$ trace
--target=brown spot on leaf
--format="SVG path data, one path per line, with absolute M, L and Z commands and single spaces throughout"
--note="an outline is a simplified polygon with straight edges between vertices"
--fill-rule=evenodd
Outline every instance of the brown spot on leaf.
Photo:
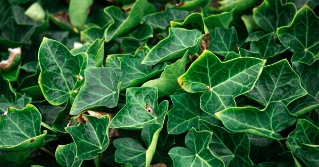
M 34 141 L 34 139 L 32 139 L 31 138 L 30 143 L 33 143 Z
M 157 164 L 153 164 L 148 167 L 167 167 L 167 165 L 163 163 L 159 163 Z
M 90 11 L 92 5 L 90 5 L 87 9 L 87 15 L 89 15 Z
M 62 120 L 68 120 L 70 118 L 70 114 L 67 114 L 67 116 L 66 114 Z
M 62 11 L 60 12 L 59 12 L 55 14 L 51 15 L 55 18 L 54 19 L 58 21 L 66 24 L 73 28 L 74 26 L 71 24 L 68 12 Z
M 181 2 L 175 5 L 177 7 L 182 7 L 185 3 L 186 2 Z
M 208 49 L 210 40 L 210 34 L 208 33 L 209 34 L 205 34 L 202 41 L 201 42 L 200 47 L 202 53 L 203 51 Z
M 154 114 L 154 113 L 153 109 L 150 105 L 146 104 L 146 108 L 145 108 L 147 112 L 151 113 L 149 114 Z
M 210 89 L 210 86 L 208 85 L 204 86 L 208 89 Z
M 81 75 L 76 75 L 75 77 L 79 80 L 81 80 L 79 81 L 83 80 L 83 76 Z
M 133 8 L 134 4 L 134 2 L 132 5 L 126 8 L 121 8 L 121 11 L 124 12 L 128 12 Z
M 9 69 L 13 63 L 15 59 L 17 56 L 21 56 L 21 48 L 17 47 L 19 48 L 13 48 L 15 49 L 10 48 L 8 49 L 9 53 L 9 55 L 8 60 L 4 60 L 0 62 L 0 71 L 3 70 Z
M 236 45 L 236 49 L 239 50 L 238 45 Z

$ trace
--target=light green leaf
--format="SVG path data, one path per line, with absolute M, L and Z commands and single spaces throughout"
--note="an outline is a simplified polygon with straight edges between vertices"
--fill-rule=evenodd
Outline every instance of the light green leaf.
M 84 71 L 87 66 L 87 53 L 81 53 L 75 56 L 73 56 L 65 46 L 58 42 L 50 39 L 44 38 L 40 46 L 39 51 L 39 60 L 41 71 L 39 78 L 39 84 L 44 96 L 50 104 L 54 105 L 58 105 L 64 103 L 69 97 L 72 91 L 77 89 L 81 86 L 84 81 Z
M 235 28 L 233 27 L 227 29 L 219 27 L 218 27 L 212 31 L 210 31 L 210 38 L 208 50 L 214 53 L 221 55 L 225 57 L 226 55 L 232 51 L 234 52 L 238 52 L 237 47 L 237 33 Z
M 71 109 L 70 114 L 75 115 L 79 114 L 83 111 L 93 107 L 102 106 L 107 106 L 108 108 L 112 108 L 116 106 L 118 101 L 119 94 L 118 89 L 118 83 L 116 74 L 114 70 L 110 68 L 107 67 L 103 68 L 90 68 L 85 70 L 85 74 L 86 80 L 79 93 L 76 97 L 74 101 Z
M 141 63 L 143 60 L 143 58 L 134 58 L 127 56 L 123 56 L 125 57 L 119 57 L 118 59 L 120 60 L 121 70 L 122 74 L 119 79 L 119 82 L 123 82 L 121 89 L 125 89 L 125 88 L 137 86 L 139 85 L 163 71 L 166 65 L 166 63 L 157 65 L 158 66 L 153 67 L 148 65 L 142 64 Z
M 38 2 L 33 3 L 25 12 L 25 15 L 29 16 L 31 18 L 36 21 L 43 22 L 45 21 L 45 14 L 46 14 L 42 7 L 41 6 Z
M 309 65 L 316 61 L 319 57 L 319 19 L 313 11 L 306 5 L 299 10 L 294 19 L 292 23 L 288 26 L 279 28 L 277 32 L 280 42 L 284 45 L 290 47 L 296 51 L 291 59 L 291 62 L 303 62 Z
M 300 79 L 296 73 L 292 69 L 289 64 L 289 63 L 286 59 L 278 62 L 274 64 L 264 67 L 264 68 L 260 76 L 253 89 L 247 93 L 245 95 L 252 99 L 256 100 L 259 103 L 266 107 L 270 102 L 279 101 L 283 102 L 283 104 L 287 105 L 294 100 L 302 96 L 306 95 L 306 90 L 301 86 Z
M 41 114 L 33 105 L 29 104 L 21 110 L 18 110 L 12 107 L 9 107 L 8 111 L 4 114 L 0 116 L 0 150 L 12 151 L 16 151 L 37 148 L 42 147 L 45 143 L 44 138 L 47 132 L 48 131 L 44 131 L 42 135 L 40 131 L 41 121 Z
M 236 12 L 234 13 L 242 11 L 254 6 L 256 4 L 257 0 L 223 0 L 218 2 L 221 4 L 221 7 L 219 7 L 219 12 L 223 12 L 227 11 L 226 12 L 230 11 L 236 7 L 236 8 L 234 12 Z
M 305 65 L 307 64 L 297 62 L 293 63 L 293 68 L 299 76 L 301 79 L 301 85 L 306 89 L 307 93 L 307 95 L 297 99 L 291 103 L 287 106 L 290 112 L 298 116 L 303 115 L 319 107 L 319 61 L 314 62 L 311 66 Z
M 144 8 L 146 4 L 147 0 L 136 0 L 135 4 L 134 5 L 129 13 L 123 13 L 119 8 L 115 6 L 111 6 L 107 7 L 104 9 L 105 13 L 109 15 L 112 18 L 113 22 L 106 30 L 104 34 L 106 42 L 107 41 L 108 42 L 117 37 L 124 34 L 125 33 L 127 33 L 141 22 L 144 12 Z
M 203 112 L 200 108 L 200 96 L 196 94 L 192 94 L 184 93 L 183 94 L 173 95 L 171 95 L 171 99 L 174 105 L 174 106 L 168 113 L 168 117 L 169 117 L 167 125 L 168 133 L 171 134 L 180 134 L 184 132 L 185 132 L 193 127 L 196 129 L 200 129 L 200 124 L 204 121 L 209 120 L 218 125 L 219 121 L 219 120 L 213 116 L 209 114 Z
M 289 134 L 289 138 L 286 142 L 287 147 L 296 155 L 308 166 L 310 167 L 318 165 L 318 160 L 316 157 L 318 156 L 319 150 L 318 142 L 319 140 L 319 128 L 314 125 L 308 121 L 304 119 L 299 119 L 297 122 L 296 129 L 292 132 Z
M 175 62 L 176 63 L 166 66 L 166 67 L 160 77 L 160 78 L 153 80 L 151 80 L 143 84 L 142 87 L 157 87 L 158 89 L 158 96 L 161 97 L 172 94 L 175 91 L 180 88 L 180 85 L 179 85 L 177 80 L 179 76 L 186 72 L 185 71 L 187 61 L 188 51 L 186 51 L 183 57 Z
M 76 55 L 80 53 L 86 53 L 88 49 L 91 45 L 90 43 L 85 43 L 85 44 L 78 48 L 74 48 L 70 50 L 70 53 L 75 56 Z
M 224 12 L 220 14 L 211 15 L 204 18 L 205 25 L 209 28 L 220 27 L 227 28 L 225 29 L 229 28 L 229 26 L 231 22 L 233 19 L 233 14 L 235 10 L 235 8 L 232 9 L 232 10 L 228 12 Z
M 175 147 L 170 150 L 168 154 L 172 159 L 175 167 L 180 167 L 184 166 L 193 167 L 224 167 L 224 165 L 223 161 L 216 157 L 214 155 L 210 150 L 209 147 L 209 142 L 211 141 L 212 137 L 212 133 L 207 131 L 201 131 L 197 132 L 193 127 L 187 134 L 185 139 L 185 143 L 187 148 L 181 147 Z
M 201 109 L 211 114 L 225 109 L 229 107 L 236 107 L 235 103 L 234 98 L 239 95 L 251 90 L 251 89 L 257 80 L 261 72 L 265 62 L 264 60 L 253 58 L 239 58 L 231 60 L 226 62 L 222 62 L 212 53 L 208 51 L 204 51 L 200 57 L 193 63 L 185 74 L 179 77 L 178 81 L 182 88 L 188 92 L 193 93 L 200 92 L 204 92 L 201 98 Z
M 203 36 L 199 30 L 188 30 L 180 28 L 170 28 L 169 31 L 169 36 L 166 38 L 160 41 L 157 45 L 153 47 L 142 62 L 142 64 L 152 65 L 169 60 L 175 59 L 183 56 L 186 50 L 188 50 L 188 54 L 192 54 L 197 53 L 198 49 L 199 51 L 199 46 L 202 40 Z
M 104 117 L 99 118 L 92 116 L 86 115 L 82 115 L 88 119 L 88 121 L 85 126 L 82 122 L 77 126 L 70 126 L 66 128 L 65 128 L 71 135 L 75 143 L 76 147 L 76 156 L 80 159 L 85 160 L 89 160 L 95 158 L 95 157 L 100 155 L 101 153 L 105 151 L 109 144 L 109 129 L 108 124 L 109 126 L 110 119 L 108 115 L 102 116 Z
M 137 141 L 131 138 L 125 138 L 127 137 L 117 139 L 112 142 L 117 149 L 115 153 L 115 158 L 116 162 L 129 164 L 133 167 L 146 167 L 150 166 L 157 144 L 159 136 L 159 132 L 160 133 L 162 129 L 162 125 L 156 124 L 147 124 L 143 129 L 141 134 L 143 142 L 146 144 L 147 149 L 146 149 Z
M 73 26 L 78 27 L 80 27 L 84 25 L 90 11 L 91 5 L 93 4 L 93 0 L 71 0 L 69 6 L 68 12 L 69 11 L 70 22 L 71 22 Z
M 267 32 L 274 32 L 280 27 L 289 25 L 292 21 L 293 20 L 296 13 L 296 9 L 293 3 L 288 3 L 284 5 L 282 4 L 282 0 L 265 0 L 262 5 L 258 6 L 259 7 L 254 8 L 253 13 L 254 18 L 257 24 L 263 29 Z
M 132 130 L 137 129 L 141 129 L 148 124 L 157 124 L 162 125 L 168 108 L 168 101 L 163 101 L 158 106 L 157 97 L 158 99 L 157 88 L 151 87 L 144 87 L 142 88 L 128 88 L 126 91 L 126 104 L 115 116 L 110 124 L 110 128 L 126 129 L 130 129 Z
M 218 118 L 222 120 L 223 124 L 229 129 L 233 131 L 241 132 L 246 131 L 247 133 L 259 136 L 272 138 L 275 139 L 284 139 L 278 132 L 279 132 L 293 125 L 297 121 L 297 117 L 290 114 L 288 110 L 282 102 L 270 102 L 267 107 L 263 110 L 253 107 L 237 107 L 229 108 L 223 111 L 214 114 L 218 117 Z
M 58 163 L 59 164 L 64 167 L 78 167 L 82 164 L 83 160 L 82 160 L 77 157 L 76 156 L 76 144 L 74 143 L 69 143 L 71 144 L 63 145 L 59 145 L 56 150 L 55 155 L 56 159 Z
M 155 30 L 166 30 L 166 28 L 170 25 L 170 21 L 181 20 L 183 20 L 188 17 L 188 16 L 190 12 L 182 10 L 172 9 L 170 8 L 172 7 L 171 5 L 167 5 L 165 10 L 164 12 L 160 12 L 144 16 L 142 21 L 146 21 L 147 19 L 147 23 Z
M 319 1 L 317 0 L 288 0 L 286 1 L 294 3 L 296 7 L 298 10 L 304 6 L 306 4 L 312 9 L 314 9 L 319 3 Z

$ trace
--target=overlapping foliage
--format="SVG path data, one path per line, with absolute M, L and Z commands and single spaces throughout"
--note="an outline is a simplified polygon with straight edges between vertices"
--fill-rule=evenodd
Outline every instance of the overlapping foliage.
M 188 167 L 319 167 L 319 24 L 317 0 L 221 0 L 218 9 L 215 0 L 106 0 L 57 0 L 53 1 L 41 0 L 0 0 L 0 167 L 13 166 L 53 166 L 74 167 L 83 166 Z

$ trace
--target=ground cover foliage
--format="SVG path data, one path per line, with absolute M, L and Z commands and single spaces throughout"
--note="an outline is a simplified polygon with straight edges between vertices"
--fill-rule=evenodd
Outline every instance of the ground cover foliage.
M 206 0 L 106 0 L 57 0 L 53 1 L 41 0 L 0 0 L 0 166 L 40 166 L 51 167 L 55 166 L 72 167 L 84 166 L 183 167 L 319 167 L 319 37 L 318 0 L 221 0 L 217 6 L 216 1 Z

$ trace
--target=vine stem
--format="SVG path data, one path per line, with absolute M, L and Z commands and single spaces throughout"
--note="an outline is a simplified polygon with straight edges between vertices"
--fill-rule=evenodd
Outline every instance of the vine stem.
M 276 140 L 280 146 L 283 151 L 285 151 L 285 149 L 280 140 Z
M 50 151 L 44 147 L 41 147 L 40 149 L 51 155 L 51 156 L 55 158 L 55 155 Z
M 101 154 L 99 155 L 93 159 L 94 161 L 94 163 L 96 167 L 100 167 L 101 165 L 102 160 L 103 158 L 103 154 Z

